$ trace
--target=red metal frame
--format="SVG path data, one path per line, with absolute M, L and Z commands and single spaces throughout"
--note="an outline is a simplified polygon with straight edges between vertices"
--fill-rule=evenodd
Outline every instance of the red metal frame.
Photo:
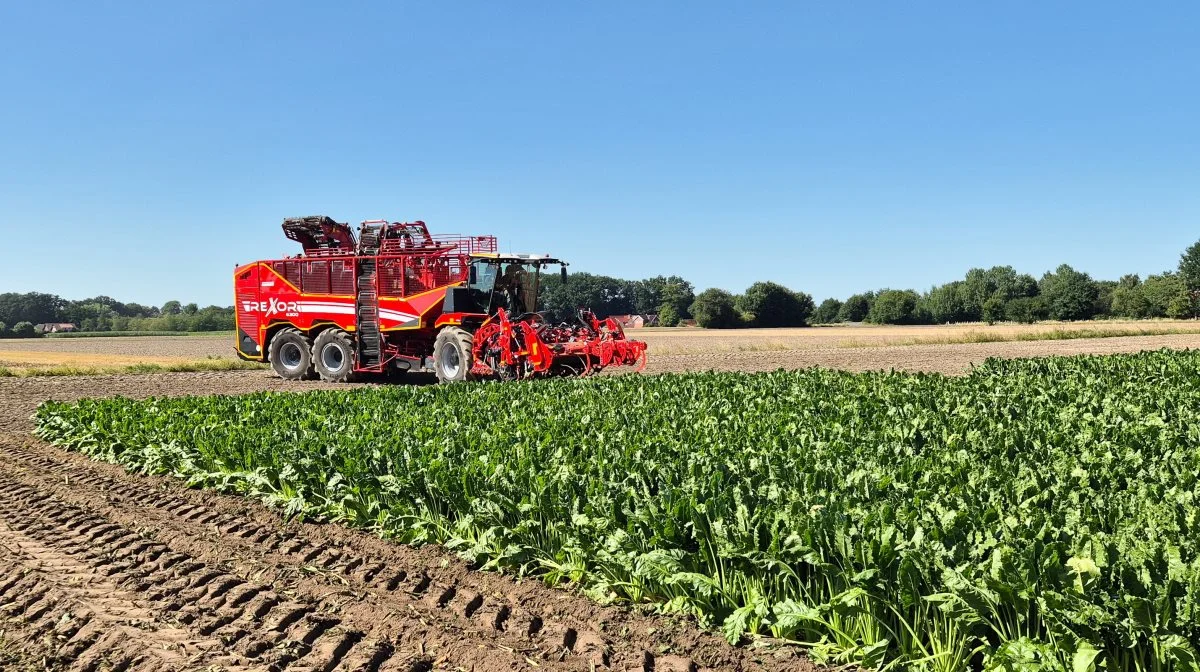
M 586 376 L 612 365 L 635 366 L 640 373 L 646 363 L 646 343 L 627 339 L 620 324 L 611 318 L 599 320 L 589 311 L 581 311 L 579 324 L 552 326 L 539 319 L 512 321 L 502 307 L 495 317 L 484 322 L 474 334 L 472 373 L 477 376 L 494 376 L 518 378 L 564 375 Z

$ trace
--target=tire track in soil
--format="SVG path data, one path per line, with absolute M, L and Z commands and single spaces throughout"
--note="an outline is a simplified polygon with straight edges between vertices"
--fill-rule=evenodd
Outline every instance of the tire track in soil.
M 212 639 L 196 639 L 183 629 L 169 626 L 154 627 L 152 614 L 139 604 L 134 594 L 120 588 L 106 577 L 96 573 L 86 564 L 25 534 L 28 524 L 14 525 L 0 521 L 0 598 L 6 601 L 0 612 L 4 617 L 17 618 L 23 623 L 14 629 L 26 641 L 45 646 L 45 639 L 59 642 L 67 656 L 75 660 L 77 666 L 86 668 L 104 661 L 118 668 L 123 658 L 131 662 L 138 656 L 139 668 L 181 667 L 190 658 L 199 658 L 206 651 L 220 650 L 220 643 Z M 142 651 L 130 651 L 124 646 L 136 638 Z M 47 658 L 56 658 L 52 652 L 42 651 Z
M 223 669 L 228 670 L 313 670 L 408 669 L 421 667 L 425 657 L 400 667 L 381 667 L 395 647 L 365 639 L 362 632 L 343 627 L 338 619 L 322 615 L 314 605 L 282 595 L 263 584 L 244 581 L 80 508 L 68 505 L 33 487 L 7 480 L 0 488 L 0 536 L 4 547 L 1 613 L 26 642 L 40 643 L 53 663 L 81 670 Z
M 451 654 L 461 667 L 479 669 L 528 669 L 534 665 L 559 670 L 632 669 L 678 672 L 702 669 L 813 669 L 811 663 L 791 649 L 780 649 L 778 658 L 755 659 L 770 654 L 731 647 L 710 634 L 699 632 L 693 624 L 594 606 L 580 610 L 582 598 L 532 584 L 519 585 L 501 576 L 469 572 L 435 561 L 429 552 L 416 551 L 334 526 L 295 525 L 280 530 L 277 515 L 253 516 L 220 505 L 226 498 L 184 489 L 169 493 L 152 486 L 156 481 L 174 491 L 167 479 L 129 477 L 116 466 L 100 464 L 29 441 L 0 440 L 8 464 L 0 468 L 3 477 L 80 506 L 92 506 L 119 525 L 132 529 L 154 528 L 154 540 L 199 561 L 225 568 L 240 580 L 257 580 L 308 603 L 375 640 L 413 649 L 442 668 Z

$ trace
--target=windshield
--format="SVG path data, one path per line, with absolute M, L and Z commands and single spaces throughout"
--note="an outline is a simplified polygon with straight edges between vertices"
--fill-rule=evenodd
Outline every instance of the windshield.
M 536 311 L 540 268 L 539 264 L 519 263 L 501 263 L 499 275 L 495 279 L 495 287 L 498 303 L 494 304 L 504 307 L 511 314 L 517 315 Z
M 535 263 L 524 263 L 489 260 L 474 262 L 470 281 L 468 285 L 472 298 L 482 311 L 493 314 L 497 308 L 503 307 L 509 314 L 518 315 L 537 310 L 540 279 L 540 265 Z

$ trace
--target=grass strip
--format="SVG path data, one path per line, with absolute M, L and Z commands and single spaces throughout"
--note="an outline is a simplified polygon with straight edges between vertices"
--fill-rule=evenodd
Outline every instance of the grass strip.
M 67 339 L 80 338 L 134 337 L 156 337 L 161 336 L 180 337 L 185 336 L 218 338 L 223 337 L 233 338 L 235 332 L 231 330 L 223 331 L 202 331 L 198 332 L 182 331 L 118 331 L 96 332 L 61 332 L 44 334 L 45 338 Z
M 153 374 L 183 372 L 206 372 L 252 370 L 266 370 L 266 365 L 255 362 L 222 358 L 208 358 L 210 359 L 167 364 L 145 363 L 121 366 L 98 367 L 88 366 L 62 365 L 47 367 L 20 367 L 0 366 L 0 377 L 42 377 L 85 376 L 131 374 Z

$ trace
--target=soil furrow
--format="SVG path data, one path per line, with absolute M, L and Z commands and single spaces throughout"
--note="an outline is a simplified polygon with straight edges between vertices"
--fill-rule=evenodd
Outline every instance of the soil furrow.
M 87 625 L 41 654 L 58 664 L 75 669 L 128 669 L 159 666 L 174 669 L 203 669 L 217 665 L 223 669 L 332 669 L 351 656 L 358 645 L 372 652 L 363 657 L 377 667 L 387 660 L 379 655 L 380 642 L 328 615 L 319 614 L 321 606 L 301 599 L 285 599 L 267 585 L 252 585 L 211 566 L 194 562 L 156 563 L 147 559 L 152 551 L 166 552 L 162 542 L 145 541 L 130 529 L 114 525 L 28 485 L 6 467 L 0 468 L 0 581 L 16 594 L 0 602 L 6 633 L 17 633 L 21 642 L 44 650 L 47 633 L 77 615 L 90 614 Z M 502 669 L 494 664 L 503 656 L 456 655 L 446 652 L 440 662 L 447 668 Z M 225 600 L 226 592 L 245 585 L 260 602 L 252 613 Z M 236 640 L 249 641 L 247 646 L 233 648 L 233 658 L 227 651 Z M 124 550 L 131 551 L 130 562 L 114 561 Z M 388 651 L 403 650 L 403 643 L 389 642 Z M 18 516 L 22 519 L 21 530 L 10 521 Z M 417 642 L 412 649 L 418 653 L 425 647 Z

